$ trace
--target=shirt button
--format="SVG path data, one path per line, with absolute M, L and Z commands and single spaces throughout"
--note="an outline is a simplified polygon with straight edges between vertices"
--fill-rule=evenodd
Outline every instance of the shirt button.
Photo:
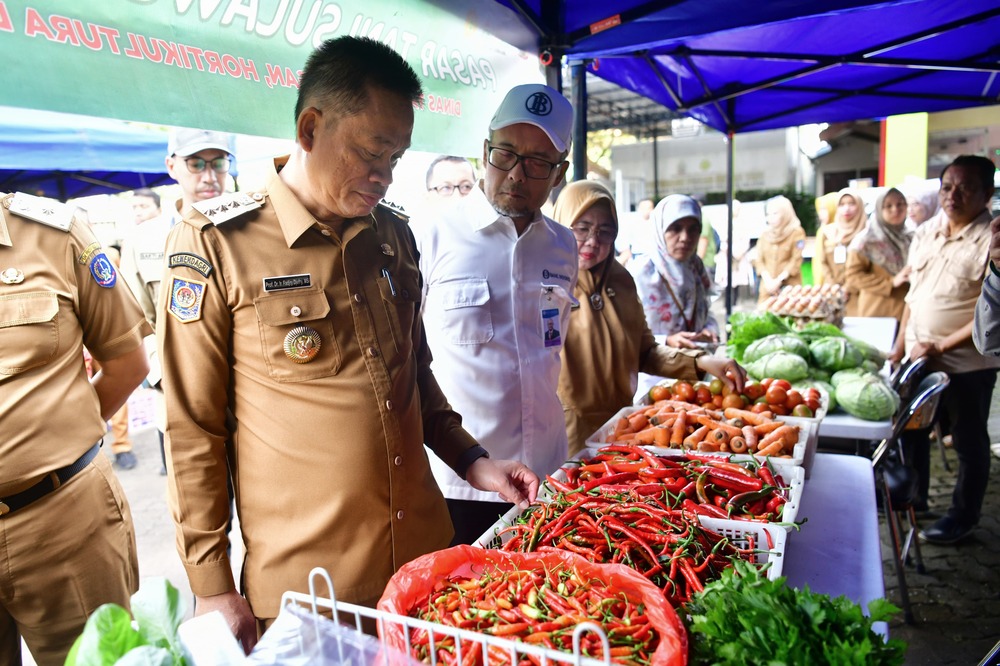
M 369 347 L 367 351 L 368 355 L 373 358 L 378 357 L 379 353 L 377 349 L 374 347 Z
M 388 411 L 392 411 L 393 407 L 393 404 L 391 400 L 387 400 L 385 403 L 385 406 Z
M 401 466 L 403 461 L 402 456 L 396 456 L 394 460 L 394 464 L 397 466 Z
M 290 310 L 290 314 L 293 316 L 297 317 L 301 315 L 302 311 L 300 307 L 298 306 L 293 306 Z
M 352 298 L 356 303 L 360 303 L 362 302 L 362 298 L 360 294 L 359 293 L 355 293 Z
M 404 511 L 402 510 L 398 510 L 396 516 L 398 520 L 402 520 L 404 516 Z
M 321 229 L 320 231 L 322 235 L 326 236 L 327 237 L 331 236 L 331 231 L 327 229 Z

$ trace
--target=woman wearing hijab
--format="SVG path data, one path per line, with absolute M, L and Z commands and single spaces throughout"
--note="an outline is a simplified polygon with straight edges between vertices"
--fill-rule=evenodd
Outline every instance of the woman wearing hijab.
M 585 440 L 624 406 L 631 404 L 639 371 L 691 381 L 708 371 L 733 387 L 742 388 L 746 373 L 733 361 L 708 355 L 702 350 L 675 349 L 657 343 L 646 322 L 642 306 L 637 297 L 636 286 L 630 274 L 613 256 L 614 242 L 618 232 L 618 221 L 612 196 L 606 188 L 592 181 L 577 181 L 565 187 L 556 202 L 553 215 L 558 222 L 570 228 L 577 240 L 579 273 L 575 294 L 580 306 L 571 312 L 569 327 L 565 333 L 558 392 L 563 405 L 571 455 L 583 448 Z
M 927 187 L 926 185 L 916 185 L 911 188 L 907 188 L 906 198 L 908 219 L 914 228 L 918 227 L 935 215 L 938 210 L 938 188 Z
M 905 306 L 904 299 L 909 288 L 908 280 L 909 268 L 906 264 L 913 233 L 906 228 L 907 204 L 905 197 L 898 189 L 891 188 L 877 198 L 874 214 L 866 229 L 855 237 L 849 247 L 846 271 L 846 281 L 849 289 L 857 294 L 857 316 L 901 317 Z
M 719 339 L 719 326 L 709 312 L 709 293 L 712 287 L 712 282 L 702 261 L 695 255 L 702 228 L 701 207 L 690 196 L 674 194 L 666 197 L 657 204 L 651 216 L 657 250 L 629 266 L 652 333 L 666 335 L 669 346 L 684 348 L 697 348 L 702 343 L 717 343 Z
M 778 196 L 769 200 L 766 205 L 767 228 L 758 241 L 754 266 L 761 279 L 759 293 L 759 302 L 778 294 L 784 285 L 801 285 L 801 269 L 805 239 L 805 233 L 790 201 L 785 196 Z
M 813 284 L 822 284 L 823 272 L 821 257 L 823 256 L 823 235 L 822 230 L 824 226 L 832 222 L 836 214 L 839 192 L 830 192 L 815 199 L 818 222 L 818 228 L 813 249 L 813 257 L 811 261 Z
M 853 316 L 857 315 L 857 294 L 846 285 L 846 271 L 848 248 L 851 242 L 865 227 L 865 212 L 864 203 L 860 195 L 853 189 L 845 188 L 839 192 L 837 209 L 833 222 L 821 228 L 817 234 L 822 236 L 822 255 L 819 257 L 823 267 L 821 284 L 834 284 L 844 286 L 848 298 L 844 315 Z

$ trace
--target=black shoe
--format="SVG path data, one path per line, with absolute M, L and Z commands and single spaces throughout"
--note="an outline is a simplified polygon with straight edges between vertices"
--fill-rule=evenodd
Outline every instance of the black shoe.
M 132 470 L 137 464 L 137 460 L 134 454 L 130 451 L 125 451 L 115 455 L 115 465 L 123 470 Z
M 974 525 L 966 525 L 959 522 L 950 516 L 945 516 L 936 522 L 931 526 L 921 531 L 918 537 L 923 541 L 933 544 L 944 545 L 948 545 L 956 543 L 968 537 L 974 529 Z

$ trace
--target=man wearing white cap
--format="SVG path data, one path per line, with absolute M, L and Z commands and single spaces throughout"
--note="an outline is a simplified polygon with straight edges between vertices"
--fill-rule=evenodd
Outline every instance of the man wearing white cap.
M 482 448 L 478 454 L 520 460 L 540 475 L 552 472 L 563 463 L 567 454 L 567 438 L 557 390 L 562 340 L 545 338 L 548 330 L 566 331 L 577 273 L 576 242 L 570 231 L 539 212 L 553 188 L 564 179 L 573 123 L 571 104 L 557 91 L 541 84 L 526 84 L 511 89 L 493 117 L 483 149 L 486 172 L 476 189 L 437 219 L 414 220 L 413 227 L 420 253 L 420 269 L 425 281 L 423 314 L 427 337 L 434 358 L 432 369 L 449 400 Z M 433 472 L 447 500 L 456 532 L 454 543 L 471 543 L 510 507 L 471 487 L 444 464 L 431 458 Z
M 162 214 L 138 224 L 123 245 L 120 272 L 139 302 L 148 321 L 155 331 L 157 317 L 156 308 L 163 271 L 166 260 L 164 253 L 168 232 L 195 203 L 220 196 L 225 188 L 226 178 L 232 164 L 232 152 L 233 135 L 201 129 L 178 128 L 170 132 L 165 162 L 168 174 L 175 179 L 180 187 L 182 195 L 174 204 L 165 206 Z M 160 392 L 157 397 L 157 429 L 159 434 L 161 455 L 163 460 L 163 428 L 165 419 L 160 385 L 161 374 L 154 336 L 146 340 L 150 369 L 147 381 Z M 136 465 L 135 455 L 130 451 L 116 454 L 115 462 L 119 468 L 130 469 Z M 161 474 L 166 475 L 164 459 Z M 171 260 L 190 261 L 186 257 Z

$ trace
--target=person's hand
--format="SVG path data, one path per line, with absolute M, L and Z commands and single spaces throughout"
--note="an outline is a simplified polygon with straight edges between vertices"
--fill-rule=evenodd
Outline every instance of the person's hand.
M 250 653 L 257 641 L 257 633 L 256 620 L 246 599 L 235 590 L 210 596 L 196 596 L 195 617 L 217 610 L 221 612 L 229 627 L 246 654 Z
M 989 249 L 989 253 L 990 259 L 996 267 L 1000 267 L 1000 215 L 991 221 L 990 228 L 992 234 Z
M 900 286 L 905 283 L 909 282 L 909 277 L 912 270 L 911 266 L 907 265 L 894 276 L 892 282 L 892 286 L 895 288 Z
M 932 343 L 917 342 L 911 350 L 910 355 L 911 360 L 915 360 L 925 356 L 929 357 L 938 356 L 943 352 L 936 343 L 930 342 Z
M 537 475 L 525 465 L 517 461 L 504 459 L 496 460 L 491 458 L 481 457 L 474 461 L 466 472 L 466 480 L 474 489 L 497 492 L 504 501 L 516 504 L 520 509 L 525 509 L 535 501 L 540 481 Z
M 696 359 L 696 366 L 701 370 L 718 378 L 727 386 L 729 390 L 738 393 L 742 393 L 747 379 L 746 371 L 735 360 L 708 355 L 703 355 Z
M 898 366 L 904 357 L 905 355 L 905 347 L 902 345 L 894 345 L 887 357 L 887 359 L 893 367 Z
M 718 334 L 714 331 L 708 328 L 706 328 L 701 331 L 697 333 L 694 339 L 699 342 L 707 342 L 716 343 L 719 341 Z
M 677 348 L 688 349 L 695 349 L 698 347 L 695 343 L 700 335 L 692 332 L 682 331 L 671 335 L 666 338 L 667 345 Z

